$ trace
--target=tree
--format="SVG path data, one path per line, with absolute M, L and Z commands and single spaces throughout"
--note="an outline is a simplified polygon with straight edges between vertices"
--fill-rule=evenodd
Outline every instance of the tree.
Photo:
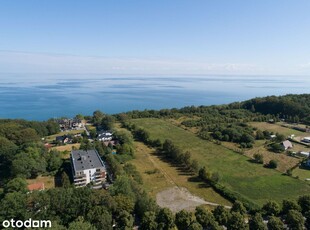
M 305 196 L 300 196 L 298 200 L 298 204 L 299 204 L 302 210 L 303 215 L 304 214 L 310 211 L 310 195 L 303 195 Z
M 260 130 L 257 130 L 256 133 L 256 138 L 257 140 L 261 140 L 265 139 L 264 133 Z
M 145 212 L 156 212 L 158 211 L 158 207 L 154 199 L 153 199 L 145 192 L 141 194 L 137 199 L 135 207 L 135 212 L 138 216 L 143 217 Z
M 192 161 L 190 167 L 193 172 L 197 172 L 199 168 L 199 164 L 197 160 L 195 159 L 193 160 Z
M 263 159 L 263 155 L 258 153 L 256 153 L 252 156 L 254 157 L 254 161 L 257 163 L 262 164 L 264 163 Z
M 192 223 L 188 228 L 188 230 L 203 230 L 203 227 L 197 222 L 196 221 L 192 222 Z
M 196 219 L 204 229 L 215 230 L 219 229 L 219 225 L 218 224 L 215 220 L 214 216 L 213 215 L 210 211 L 205 208 L 201 206 L 197 206 L 199 207 L 196 207 L 195 214 Z
M 215 184 L 219 182 L 220 178 L 220 176 L 218 172 L 214 172 L 211 174 L 210 181 L 211 183 Z
M 61 183 L 62 187 L 67 188 L 71 187 L 71 185 L 69 177 L 65 171 L 64 170 L 61 174 Z
M 198 173 L 199 178 L 204 181 L 209 181 L 211 177 L 211 176 L 209 172 L 208 173 L 206 168 L 205 166 L 201 168 L 200 169 Z
M 289 210 L 294 210 L 301 211 L 301 207 L 298 205 L 296 201 L 288 200 L 283 200 L 282 205 L 282 212 L 283 214 L 287 214 Z
M 121 211 L 118 215 L 116 219 L 117 221 L 117 229 L 124 230 L 131 230 L 133 228 L 134 220 L 132 215 L 126 211 Z
M 250 217 L 249 222 L 249 229 L 252 230 L 266 230 L 266 227 L 264 223 L 263 224 L 263 219 L 261 214 L 257 212 L 258 213 L 256 213 Z
M 0 162 L 5 164 L 12 161 L 13 160 L 18 148 L 15 144 L 6 138 L 0 136 Z
M 56 171 L 61 167 L 63 161 L 62 160 L 61 155 L 60 157 L 60 152 L 56 150 L 51 150 L 51 151 L 47 153 L 46 159 L 47 163 L 47 171 L 51 172 Z
M 112 130 L 113 126 L 115 120 L 113 116 L 107 115 L 106 115 L 102 118 L 101 125 L 102 129 L 107 130 Z
M 38 176 L 39 173 L 42 173 L 46 171 L 46 162 L 44 158 L 43 157 L 39 157 L 23 152 L 16 155 L 15 158 L 12 163 L 12 171 L 13 175 L 21 177 L 29 178 Z
M 268 230 L 284 230 L 285 228 L 284 229 L 284 224 L 280 219 L 280 218 L 273 216 L 272 215 L 269 219 L 267 224 Z
M 4 198 L 0 201 L 0 208 L 1 206 L 0 213 L 0 218 L 1 224 L 3 220 L 8 220 L 12 219 L 23 220 L 25 219 L 27 211 L 25 207 L 26 207 L 26 195 L 18 192 L 14 192 L 10 193 L 7 193 Z
M 290 229 L 295 230 L 302 230 L 304 229 L 304 225 L 305 221 L 302 215 L 299 211 L 293 210 L 289 210 L 286 217 L 286 223 Z
M 276 153 L 280 153 L 284 151 L 284 149 L 282 145 L 278 143 L 274 143 L 270 145 L 271 150 Z
M 73 222 L 69 224 L 69 226 L 68 230 L 74 230 L 78 229 L 89 230 L 96 230 L 96 228 L 90 223 L 86 221 L 85 222 L 83 217 L 79 217 L 78 219 Z
M 116 203 L 116 209 L 119 211 L 124 210 L 128 212 L 128 213 L 132 213 L 134 209 L 135 204 L 134 201 L 133 197 L 129 197 L 125 195 L 120 193 L 121 194 L 116 195 L 113 197 Z
M 230 230 L 246 230 L 248 229 L 248 225 L 245 222 L 244 216 L 241 214 L 237 212 L 232 212 L 230 217 L 227 223 L 227 229 Z
M 230 219 L 230 214 L 229 212 L 224 206 L 220 205 L 218 206 L 213 210 L 213 214 L 215 218 L 215 220 L 221 225 L 225 225 L 226 227 L 229 217 Z
M 26 193 L 28 191 L 27 188 L 27 183 L 25 179 L 17 177 L 11 180 L 5 185 L 4 190 L 5 193 L 13 192 L 17 192 Z
M 310 229 L 310 211 L 306 213 L 305 216 L 306 217 L 305 224 L 306 229 Z
M 189 227 L 194 221 L 193 214 L 184 210 L 179 211 L 181 212 L 176 213 L 175 222 L 175 223 L 179 230 L 187 230 Z
M 174 217 L 173 213 L 167 208 L 161 208 L 159 212 L 157 217 L 158 229 L 163 230 L 171 230 L 175 228 Z
M 158 228 L 158 224 L 156 220 L 156 213 L 152 211 L 147 211 L 149 212 L 145 212 L 143 217 L 141 221 L 141 224 L 139 229 L 144 230 L 157 230 Z
M 244 215 L 248 212 L 247 211 L 242 202 L 238 201 L 235 201 L 232 206 L 231 211 L 232 212 L 237 212 L 243 215 Z
M 87 214 L 87 220 L 94 225 L 97 229 L 108 230 L 112 230 L 112 217 L 111 213 L 109 213 L 105 207 L 101 206 L 94 206 Z
M 104 113 L 103 113 L 99 110 L 97 110 L 93 112 L 93 114 L 92 121 L 95 126 L 99 126 L 101 124 L 102 120 L 104 117 Z
M 270 160 L 268 166 L 268 167 L 273 169 L 277 168 L 278 164 L 276 160 Z
M 276 216 L 280 213 L 280 209 L 279 205 L 275 202 L 274 201 L 270 201 L 268 202 L 264 205 L 262 209 L 265 215 L 272 216 Z

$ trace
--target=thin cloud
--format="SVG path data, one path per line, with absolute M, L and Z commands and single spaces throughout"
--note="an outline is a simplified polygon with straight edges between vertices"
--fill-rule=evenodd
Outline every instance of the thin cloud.
M 9 51 L 0 51 L 0 67 L 2 72 L 15 73 L 54 73 L 75 74 L 73 73 L 86 74 L 141 74 L 223 74 L 255 73 L 258 69 L 256 65 L 243 63 L 208 63 L 201 61 L 175 60 L 174 59 L 138 58 L 120 58 L 93 56 L 80 56 L 60 54 L 37 53 Z

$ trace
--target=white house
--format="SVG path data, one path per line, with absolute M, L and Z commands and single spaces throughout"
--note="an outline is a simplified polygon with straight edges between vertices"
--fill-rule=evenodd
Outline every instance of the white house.
M 292 143 L 288 140 L 284 141 L 282 143 L 283 148 L 286 150 L 293 147 Z
M 100 141 L 111 141 L 113 137 L 113 136 L 112 132 L 108 131 L 102 131 L 98 132 L 97 140 L 98 139 Z

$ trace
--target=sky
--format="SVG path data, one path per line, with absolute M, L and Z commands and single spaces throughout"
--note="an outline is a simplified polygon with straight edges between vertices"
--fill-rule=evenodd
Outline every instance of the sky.
M 5 74 L 9 73 L 26 74 L 35 73 L 39 74 L 50 73 L 74 74 L 220 74 L 269 75 L 310 75 L 310 0 L 304 0 L 211 0 L 155 0 L 151 1 L 133 0 L 104 1 L 100 0 L 83 1 L 79 0 L 26 0 L 1 0 L 0 5 L 0 73 Z

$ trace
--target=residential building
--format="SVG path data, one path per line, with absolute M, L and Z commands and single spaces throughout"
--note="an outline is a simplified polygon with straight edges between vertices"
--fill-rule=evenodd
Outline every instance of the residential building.
M 75 118 L 71 119 L 63 118 L 65 119 L 61 119 L 57 120 L 58 123 L 60 127 L 60 129 L 64 131 L 65 130 L 77 129 L 81 129 L 84 128 L 84 124 L 83 124 L 82 120 Z
M 76 187 L 82 187 L 87 185 L 91 183 L 93 188 L 102 188 L 103 183 L 106 181 L 106 167 L 104 163 L 101 159 L 97 151 L 95 150 L 86 150 L 88 151 L 80 150 L 71 150 L 71 160 L 74 183 Z
M 282 143 L 283 148 L 286 150 L 293 147 L 292 143 L 288 140 L 284 141 Z
M 111 131 L 99 131 L 98 134 L 97 139 L 100 141 L 111 141 L 113 139 L 113 135 Z

